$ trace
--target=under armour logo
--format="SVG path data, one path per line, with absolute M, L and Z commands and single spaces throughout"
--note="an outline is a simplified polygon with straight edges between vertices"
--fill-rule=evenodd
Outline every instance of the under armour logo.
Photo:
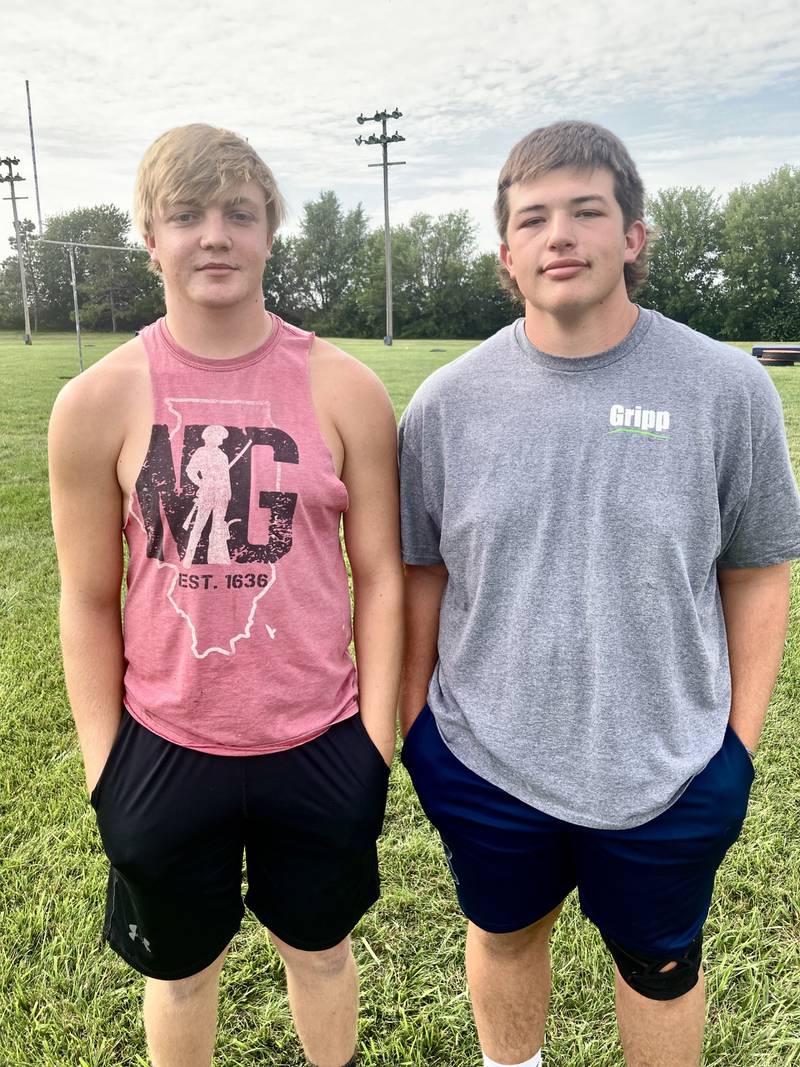
M 138 926 L 135 924 L 129 924 L 129 936 L 132 941 L 141 940 L 147 952 L 151 952 L 151 948 L 148 939 L 138 934 Z
M 452 860 L 453 854 L 451 849 L 447 845 L 443 843 L 446 860 L 448 864 L 455 885 L 461 885 L 457 874 L 454 868 Z

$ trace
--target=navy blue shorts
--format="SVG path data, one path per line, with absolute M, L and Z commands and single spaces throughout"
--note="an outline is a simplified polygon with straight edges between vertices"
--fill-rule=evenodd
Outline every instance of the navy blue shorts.
M 475 925 L 489 932 L 511 932 L 533 924 L 555 908 L 577 886 L 582 911 L 599 929 L 603 936 L 642 956 L 668 960 L 680 955 L 700 934 L 708 912 L 716 870 L 741 831 L 754 773 L 752 761 L 738 736 L 728 727 L 722 747 L 668 810 L 642 826 L 621 830 L 592 829 L 573 825 L 543 813 L 492 785 L 463 765 L 445 745 L 427 705 L 412 725 L 401 754 L 426 814 L 440 834 L 463 912 Z
M 203 753 L 173 744 L 150 732 L 124 711 L 119 732 L 91 799 L 110 866 L 104 935 L 113 949 L 142 974 L 165 980 L 183 979 L 202 970 L 216 960 L 238 929 L 243 915 L 242 870 L 245 857 L 248 886 L 244 902 L 274 934 L 296 948 L 315 952 L 341 942 L 379 895 L 376 842 L 384 816 L 389 769 L 357 714 L 333 726 L 317 738 L 297 747 L 267 755 L 222 756 Z

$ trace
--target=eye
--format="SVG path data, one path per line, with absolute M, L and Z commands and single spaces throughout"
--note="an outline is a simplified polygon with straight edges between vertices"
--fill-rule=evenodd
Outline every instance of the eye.
M 174 213 L 171 217 L 171 221 L 181 224 L 189 223 L 195 219 L 195 213 L 190 211 L 181 211 Z
M 249 223 L 254 221 L 254 216 L 250 212 L 242 210 L 236 210 L 231 212 L 230 217 L 233 221 L 241 223 Z
M 602 213 L 596 210 L 592 209 L 583 209 L 577 213 L 578 217 L 590 218 L 601 217 Z
M 532 216 L 522 221 L 521 226 L 524 227 L 529 227 L 538 225 L 544 222 L 544 218 Z

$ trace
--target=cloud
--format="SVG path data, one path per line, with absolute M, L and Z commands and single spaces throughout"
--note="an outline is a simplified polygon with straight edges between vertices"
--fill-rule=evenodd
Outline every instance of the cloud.
M 690 162 L 688 161 L 729 158 L 735 156 L 752 156 L 789 159 L 800 157 L 800 132 L 779 137 L 769 136 L 734 136 L 716 139 L 701 143 L 682 144 L 678 146 L 644 150 L 639 156 L 640 163 Z
M 391 173 L 399 215 L 411 204 L 458 206 L 491 203 L 493 176 L 513 142 L 533 126 L 564 117 L 585 117 L 611 125 L 629 141 L 651 182 L 703 184 L 728 169 L 746 181 L 762 167 L 798 158 L 796 137 L 764 131 L 797 96 L 800 23 L 791 0 L 767 0 L 756 9 L 742 0 L 676 0 L 670 5 L 632 5 L 626 0 L 576 0 L 566 9 L 534 0 L 501 10 L 474 0 L 337 0 L 298 0 L 290 8 L 273 0 L 243 0 L 228 12 L 206 0 L 103 5 L 97 0 L 64 0 L 57 6 L 36 0 L 4 15 L 2 57 L 6 90 L 0 103 L 5 149 L 20 156 L 26 177 L 31 177 L 23 79 L 31 81 L 44 212 L 111 200 L 128 209 L 136 166 L 147 143 L 170 126 L 201 119 L 245 133 L 274 168 L 298 217 L 303 202 L 322 188 L 335 188 L 351 207 L 358 201 L 379 212 L 381 198 L 377 150 L 355 147 L 357 113 L 398 106 L 404 117 L 395 124 L 407 141 L 392 147 L 392 158 L 408 160 Z

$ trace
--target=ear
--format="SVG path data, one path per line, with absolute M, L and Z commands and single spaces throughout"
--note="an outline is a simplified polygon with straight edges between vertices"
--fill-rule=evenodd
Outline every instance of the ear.
M 501 242 L 499 252 L 500 259 L 512 279 L 514 278 L 514 273 L 511 253 L 510 250 L 505 242 Z
M 271 257 L 274 238 L 274 234 L 269 234 L 267 241 L 267 247 L 266 260 L 268 261 Z
M 158 262 L 158 258 L 155 245 L 155 239 L 152 234 L 146 234 L 144 237 L 144 242 L 149 254 L 151 261 Z
M 645 225 L 640 219 L 632 223 L 625 233 L 625 246 L 624 263 L 633 263 L 642 251 L 646 244 L 647 238 L 647 233 Z

